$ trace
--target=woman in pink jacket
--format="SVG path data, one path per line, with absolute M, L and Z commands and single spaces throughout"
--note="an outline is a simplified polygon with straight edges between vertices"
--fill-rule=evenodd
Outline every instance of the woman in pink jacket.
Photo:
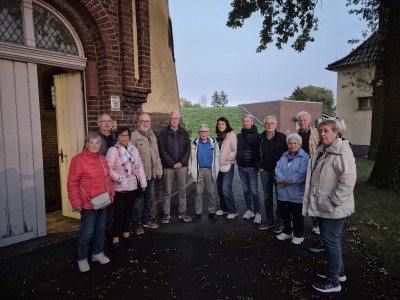
M 81 272 L 86 272 L 90 270 L 87 258 L 88 254 L 90 241 L 93 241 L 93 252 L 92 261 L 97 261 L 101 264 L 105 264 L 109 262 L 109 258 L 104 255 L 103 250 L 105 231 L 105 224 L 107 213 L 107 209 L 105 208 L 94 210 L 90 202 L 89 198 L 93 198 L 108 191 L 111 201 L 113 201 L 114 193 L 114 189 L 111 181 L 109 168 L 105 157 L 99 152 L 102 141 L 101 137 L 96 133 L 91 133 L 86 137 L 85 144 L 85 149 L 71 160 L 67 183 L 68 196 L 73 209 L 81 213 L 81 228 L 78 247 L 78 265 Z
M 147 186 L 147 181 L 138 149 L 130 142 L 131 130 L 127 127 L 118 127 L 116 131 L 117 144 L 109 149 L 106 156 L 110 169 L 110 173 L 114 186 L 115 191 L 113 223 L 112 227 L 113 247 L 114 251 L 119 251 L 120 243 L 120 237 L 124 238 L 126 241 L 130 241 L 130 236 L 129 231 L 133 207 L 138 208 L 134 203 L 139 201 L 136 194 L 139 186 L 138 181 L 144 192 Z

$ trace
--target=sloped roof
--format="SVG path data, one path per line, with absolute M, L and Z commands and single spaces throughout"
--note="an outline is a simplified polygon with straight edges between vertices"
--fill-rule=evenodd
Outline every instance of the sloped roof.
M 328 70 L 334 71 L 341 68 L 349 67 L 373 62 L 377 61 L 381 48 L 379 47 L 379 43 L 380 39 L 378 38 L 376 34 L 373 34 L 365 41 L 348 55 L 328 65 L 326 68 Z

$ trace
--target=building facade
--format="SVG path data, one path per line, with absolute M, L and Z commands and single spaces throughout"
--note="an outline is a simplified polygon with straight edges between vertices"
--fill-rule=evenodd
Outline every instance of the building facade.
M 373 82 L 375 75 L 375 64 L 380 50 L 375 36 L 372 36 L 346 56 L 328 65 L 327 69 L 337 73 L 337 92 L 336 115 L 344 120 L 347 128 L 344 136 L 351 142 L 354 154 L 357 156 L 366 156 L 368 153 L 371 135 L 371 125 L 373 102 L 372 92 L 373 93 L 371 82 Z
M 151 115 L 156 133 L 168 123 L 168 111 L 180 109 L 173 49 L 172 29 L 167 0 L 22 0 L 18 1 L 0 1 L 0 188 L 0 247 L 46 234 L 46 210 L 62 209 L 63 215 L 79 218 L 78 214 L 72 211 L 66 193 L 66 182 L 70 159 L 82 150 L 85 135 L 88 131 L 97 129 L 97 116 L 102 113 L 110 113 L 116 125 L 123 125 L 135 129 L 139 114 L 145 111 Z
M 297 121 L 297 114 L 302 111 L 307 111 L 311 116 L 311 126 L 315 126 L 318 124 L 318 120 L 322 118 L 323 102 L 296 101 L 292 100 L 278 100 L 276 101 L 263 102 L 246 104 L 240 104 L 239 106 L 254 116 L 259 123 L 263 126 L 263 121 L 265 117 L 271 115 L 277 117 L 277 130 L 287 135 L 287 134 L 296 132 L 299 128 Z

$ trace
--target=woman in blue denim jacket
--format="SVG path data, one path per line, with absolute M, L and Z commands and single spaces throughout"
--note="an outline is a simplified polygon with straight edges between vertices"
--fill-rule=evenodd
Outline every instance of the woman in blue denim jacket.
M 296 245 L 301 244 L 304 240 L 304 218 L 302 214 L 303 199 L 305 188 L 305 181 L 307 173 L 307 168 L 310 157 L 305 151 L 301 149 L 302 139 L 299 134 L 289 134 L 286 139 L 289 151 L 285 152 L 277 163 L 275 170 L 275 179 L 277 183 L 277 197 L 278 201 L 281 201 L 280 212 L 283 221 L 284 229 L 277 237 L 278 240 L 286 240 L 291 239 L 291 243 Z

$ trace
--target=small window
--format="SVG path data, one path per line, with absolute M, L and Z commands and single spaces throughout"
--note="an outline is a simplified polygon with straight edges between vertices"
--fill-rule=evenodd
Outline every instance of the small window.
M 358 97 L 358 109 L 361 110 L 368 110 L 372 109 L 373 103 L 373 98 L 371 97 Z
M 0 0 L 0 40 L 5 41 L 21 44 L 23 44 L 23 26 L 21 5 L 20 1 Z

